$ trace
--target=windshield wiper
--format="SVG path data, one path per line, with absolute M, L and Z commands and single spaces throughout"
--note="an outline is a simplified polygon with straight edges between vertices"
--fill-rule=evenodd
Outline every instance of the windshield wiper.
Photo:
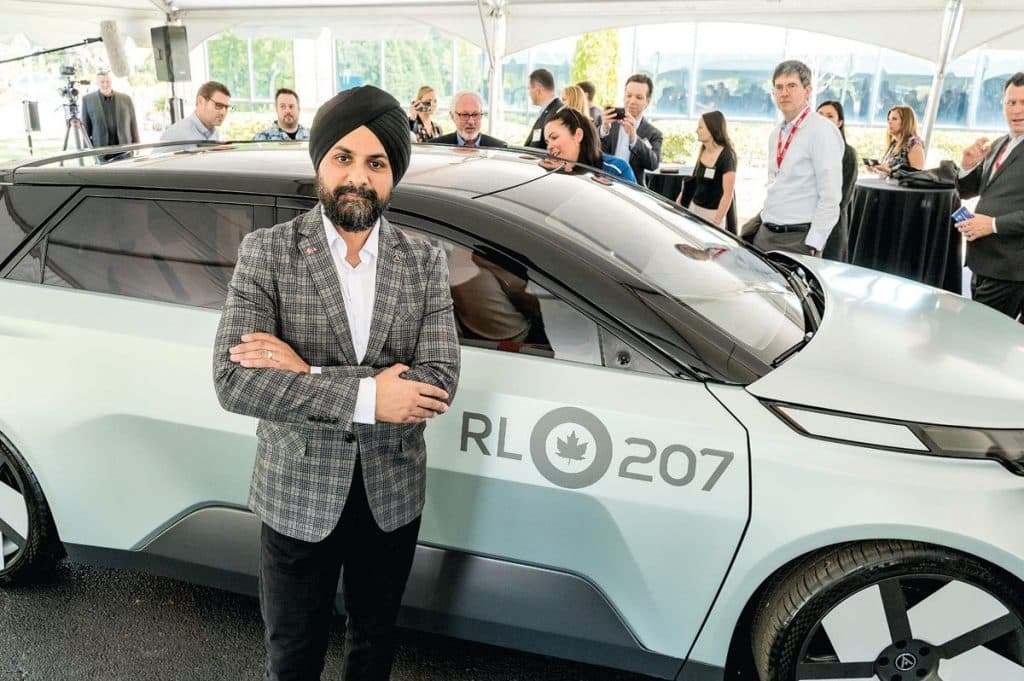
M 804 334 L 804 336 L 797 342 L 785 350 L 772 360 L 771 367 L 776 368 L 807 345 L 814 335 L 813 331 Z

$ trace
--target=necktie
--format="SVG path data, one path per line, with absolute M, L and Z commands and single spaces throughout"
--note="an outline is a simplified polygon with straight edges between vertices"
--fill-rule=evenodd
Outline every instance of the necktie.
M 1010 141 L 1008 140 L 1001 151 L 994 163 L 993 170 L 993 174 L 999 171 L 1000 168 L 1008 153 L 1010 146 Z

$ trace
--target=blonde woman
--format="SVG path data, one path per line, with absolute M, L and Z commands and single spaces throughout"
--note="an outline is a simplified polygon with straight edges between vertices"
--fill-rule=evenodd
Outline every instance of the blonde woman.
M 564 87 L 561 98 L 565 106 L 572 108 L 580 112 L 589 117 L 589 113 L 586 96 L 582 88 L 576 85 L 569 85 Z
M 885 175 L 891 175 L 893 170 L 900 167 L 916 170 L 923 169 L 925 162 L 925 153 L 924 144 L 921 138 L 917 136 L 917 125 L 915 112 L 911 107 L 904 105 L 898 105 L 891 108 L 888 113 L 888 125 L 886 138 L 887 148 L 886 154 L 878 165 L 872 166 L 869 170 Z
M 416 97 L 411 103 L 409 112 L 410 128 L 416 142 L 425 142 L 443 134 L 442 128 L 432 120 L 432 115 L 437 112 L 437 97 L 434 89 L 429 86 L 422 86 L 418 91 Z

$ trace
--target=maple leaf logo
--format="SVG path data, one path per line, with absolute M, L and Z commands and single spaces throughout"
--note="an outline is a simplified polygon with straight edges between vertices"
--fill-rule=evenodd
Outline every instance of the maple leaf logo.
M 557 438 L 557 446 L 556 455 L 570 461 L 581 461 L 585 460 L 588 443 L 585 442 L 581 444 L 574 430 L 566 439 Z

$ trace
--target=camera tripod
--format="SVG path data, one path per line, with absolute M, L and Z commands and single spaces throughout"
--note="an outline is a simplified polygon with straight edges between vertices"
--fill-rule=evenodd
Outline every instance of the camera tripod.
M 63 151 L 68 151 L 69 147 L 69 143 L 73 138 L 74 145 L 74 149 L 78 151 L 88 150 L 93 148 L 91 140 L 84 129 L 82 122 L 78 115 L 78 108 L 76 103 L 72 102 L 71 104 L 65 104 L 65 111 L 66 129 L 63 146 Z M 78 158 L 79 165 L 85 166 L 84 159 Z

